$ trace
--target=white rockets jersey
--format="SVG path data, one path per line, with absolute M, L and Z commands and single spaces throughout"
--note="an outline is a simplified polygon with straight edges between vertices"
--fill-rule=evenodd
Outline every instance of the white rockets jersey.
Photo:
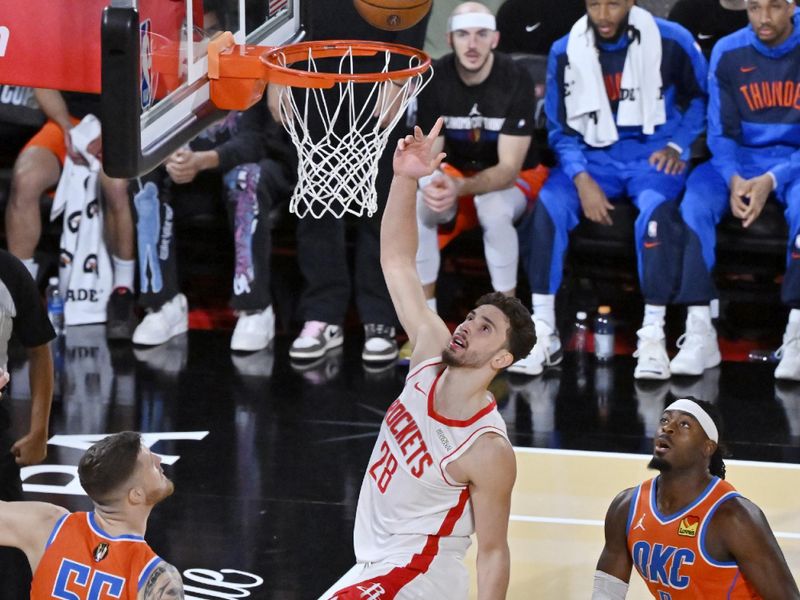
M 440 357 L 420 363 L 407 377 L 405 386 L 400 395 L 387 410 L 361 486 L 354 531 L 354 548 L 358 562 L 377 562 L 389 559 L 404 561 L 415 555 L 415 561 L 431 559 L 440 551 L 456 552 L 463 557 L 470 544 L 469 536 L 475 531 L 468 486 L 453 480 L 446 470 L 447 465 L 459 458 L 484 433 L 496 433 L 508 439 L 505 424 L 498 411 L 493 396 L 487 392 L 487 406 L 466 420 L 459 421 L 446 418 L 436 413 L 433 402 L 436 385 L 445 368 Z

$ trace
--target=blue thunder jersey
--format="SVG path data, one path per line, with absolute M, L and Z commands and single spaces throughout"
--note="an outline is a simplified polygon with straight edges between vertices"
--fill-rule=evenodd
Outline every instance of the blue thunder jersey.
M 776 179 L 778 188 L 800 176 L 800 59 L 800 14 L 796 13 L 793 19 L 793 30 L 789 38 L 778 47 L 769 47 L 763 44 L 749 26 L 721 39 L 712 51 L 709 77 L 708 144 L 713 156 L 712 164 L 727 184 L 735 173 L 749 179 L 771 170 Z
M 655 18 L 661 36 L 662 50 L 661 72 L 667 122 L 657 127 L 652 135 L 645 135 L 640 126 L 618 127 L 619 140 L 610 146 L 600 149 L 586 145 L 580 134 L 567 125 L 564 101 L 564 70 L 568 61 L 566 51 L 569 34 L 556 42 L 551 49 L 548 60 L 545 108 L 548 122 L 549 144 L 557 154 L 560 166 L 570 179 L 586 169 L 587 159 L 584 152 L 605 153 L 613 160 L 625 162 L 645 157 L 672 142 L 683 150 L 682 158 L 688 159 L 690 146 L 705 127 L 707 65 L 700 49 L 689 32 L 679 24 Z M 625 90 L 619 89 L 629 42 L 629 35 L 623 35 L 614 43 L 603 43 L 598 40 L 599 58 L 606 89 L 615 120 L 620 96 Z

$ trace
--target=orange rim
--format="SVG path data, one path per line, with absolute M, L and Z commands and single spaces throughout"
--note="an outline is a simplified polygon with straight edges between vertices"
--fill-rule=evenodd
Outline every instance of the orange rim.
M 328 40 L 296 43 L 271 49 L 260 56 L 260 60 L 270 69 L 269 81 L 292 86 L 310 88 L 331 87 L 336 83 L 355 82 L 359 83 L 380 82 L 398 79 L 407 79 L 421 74 L 428 70 L 431 64 L 431 58 L 423 51 L 404 45 L 379 42 L 352 40 Z M 341 57 L 351 52 L 353 56 L 370 56 L 387 51 L 419 60 L 418 65 L 395 71 L 366 73 L 352 73 L 314 72 L 291 68 L 291 64 L 307 61 L 310 57 L 314 59 Z

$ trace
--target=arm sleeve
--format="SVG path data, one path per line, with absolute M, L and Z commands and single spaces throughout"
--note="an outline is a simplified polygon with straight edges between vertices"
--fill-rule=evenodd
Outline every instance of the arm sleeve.
M 594 578 L 592 600 L 625 600 L 629 585 L 623 581 L 615 577 L 600 570 L 596 570 Z
M 257 103 L 242 114 L 235 135 L 215 148 L 219 158 L 219 171 L 225 173 L 239 164 L 258 162 L 264 157 L 264 150 L 271 123 L 265 98 Z
M 678 97 L 686 107 L 681 118 L 680 123 L 671 141 L 683 149 L 684 154 L 688 158 L 691 145 L 706 127 L 707 95 L 707 85 L 708 69 L 706 61 L 701 51 L 688 31 L 682 28 L 677 28 L 677 41 L 679 48 L 677 53 L 681 58 L 681 65 L 676 83 L 678 87 Z
M 548 137 L 549 144 L 558 157 L 559 165 L 570 179 L 587 169 L 587 161 L 581 148 L 579 135 L 566 125 L 566 114 L 563 95 L 564 83 L 564 67 L 565 61 L 559 61 L 557 53 L 551 48 L 548 59 L 546 83 L 545 110 L 547 119 Z
M 536 104 L 535 89 L 533 81 L 527 71 L 515 64 L 514 75 L 518 81 L 514 94 L 514 98 L 507 113 L 501 133 L 506 135 L 527 136 L 533 135 Z
M 709 91 L 708 122 L 708 131 L 707 142 L 712 155 L 711 163 L 727 184 L 733 175 L 739 172 L 737 157 L 738 144 L 737 140 L 741 133 L 741 125 L 738 113 L 731 93 L 731 89 L 724 70 L 719 67 L 723 55 L 718 45 L 712 53 L 708 87 Z

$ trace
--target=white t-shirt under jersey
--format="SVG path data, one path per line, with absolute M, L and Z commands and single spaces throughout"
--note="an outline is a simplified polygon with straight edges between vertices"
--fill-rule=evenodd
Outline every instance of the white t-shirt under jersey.
M 436 386 L 445 368 L 440 357 L 420 363 L 407 377 L 405 386 L 400 395 L 387 410 L 363 480 L 358 503 L 354 533 L 355 554 L 358 562 L 373 562 L 390 561 L 400 565 L 423 556 L 429 558 L 440 552 L 456 552 L 463 557 L 470 544 L 469 536 L 475 531 L 468 486 L 453 480 L 446 471 L 447 465 L 457 459 L 484 433 L 496 433 L 507 439 L 506 428 L 492 395 L 487 392 L 487 405 L 469 419 L 459 421 L 446 418 L 436 413 L 433 402 Z

